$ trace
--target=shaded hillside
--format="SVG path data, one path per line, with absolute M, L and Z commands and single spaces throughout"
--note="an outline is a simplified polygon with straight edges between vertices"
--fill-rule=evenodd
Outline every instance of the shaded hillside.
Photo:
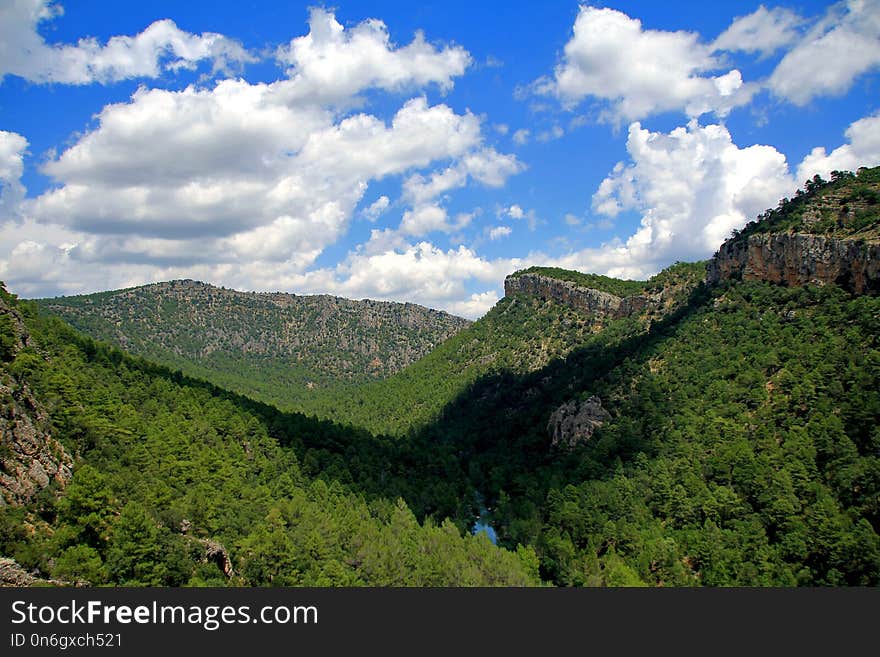
M 406 483 L 395 479 L 397 459 L 374 438 L 367 443 L 350 430 L 283 414 L 85 338 L 58 320 L 38 317 L 34 305 L 22 304 L 3 291 L 0 295 L 28 330 L 28 344 L 5 350 L 0 377 L 20 388 L 27 388 L 45 411 L 49 431 L 76 460 L 72 479 L 62 491 L 49 487 L 35 498 L 0 506 L 0 557 L 13 558 L 33 578 L 132 585 L 524 585 L 537 583 L 535 553 L 523 548 L 515 554 L 493 547 L 485 537 L 462 536 L 457 526 L 441 518 L 420 523 L 404 501 L 382 491 L 406 490 Z M 317 460 L 323 449 L 356 462 L 330 472 L 322 470 Z M 4 346 L 16 340 L 16 324 L 1 322 Z M 0 456 L 4 473 L 18 462 L 7 449 Z M 367 469 L 375 481 L 358 480 L 359 468 Z M 7 425 L 0 425 L 7 445 Z
M 470 386 L 481 377 L 496 373 L 518 376 L 539 370 L 555 359 L 563 358 L 577 348 L 586 344 L 607 345 L 643 332 L 655 321 L 684 304 L 704 275 L 705 264 L 678 263 L 638 286 L 663 299 L 656 307 L 619 318 L 526 293 L 517 293 L 503 299 L 482 318 L 403 371 L 385 380 L 345 391 L 344 395 L 316 396 L 314 409 L 319 415 L 363 427 L 377 433 L 401 435 L 421 427 L 438 418 L 445 407 L 462 394 L 466 394 Z
M 713 287 L 693 286 L 688 301 L 645 328 L 632 317 L 606 320 L 601 331 L 585 334 L 573 348 L 531 371 L 511 367 L 482 374 L 413 439 L 424 444 L 452 445 L 472 484 L 490 501 L 500 542 L 517 541 L 537 546 L 544 576 L 559 584 L 746 585 L 877 585 L 880 581 L 880 300 L 875 294 L 853 294 L 830 279 L 818 287 L 789 274 L 781 283 L 757 280 L 757 269 L 752 279 L 720 278 Z M 531 306 L 565 312 L 565 305 L 544 293 Z M 554 324 L 534 339 L 551 340 L 563 331 Z M 518 297 L 498 304 L 529 303 Z
M 643 333 L 593 340 L 531 374 L 498 373 L 481 377 L 414 440 L 453 446 L 475 487 L 489 499 L 501 543 L 524 542 L 537 546 L 545 577 L 561 584 L 765 585 L 880 584 L 880 344 L 880 298 L 850 295 L 834 286 L 789 289 L 764 283 L 739 282 L 694 294 L 689 306 Z M 571 449 L 554 447 L 554 415 L 567 405 L 586 406 L 596 397 L 607 415 L 591 435 Z
M 830 280 L 817 287 L 790 275 L 786 285 L 761 280 L 719 279 L 714 286 L 682 285 L 689 296 L 657 318 L 636 314 L 620 318 L 573 309 L 564 294 L 516 294 L 501 301 L 487 316 L 417 364 L 379 385 L 418 402 L 431 398 L 421 390 L 438 389 L 446 398 L 407 441 L 417 449 L 437 449 L 456 455 L 461 470 L 487 503 L 502 545 L 533 544 L 539 553 L 543 576 L 560 585 L 880 585 L 880 297 L 854 293 Z M 393 405 L 377 416 L 377 423 L 395 417 Z M 567 284 L 576 277 L 543 271 Z M 659 277 L 675 281 L 675 269 Z
M 38 300 L 40 308 L 57 315 L 92 337 L 115 344 L 126 350 L 250 396 L 288 408 L 302 406 L 299 401 L 311 397 L 311 391 L 383 378 L 405 367 L 469 324 L 467 320 L 416 305 L 373 301 L 356 301 L 324 295 L 306 296 L 278 293 L 245 293 L 191 281 L 173 281 L 111 292 Z
M 559 585 L 864 585 L 880 586 L 880 308 L 872 251 L 863 256 L 866 286 L 855 286 L 834 275 L 815 281 L 799 271 L 826 271 L 822 251 L 807 250 L 793 260 L 779 236 L 805 233 L 765 232 L 765 215 L 744 239 L 737 234 L 727 244 L 765 240 L 773 270 L 747 266 L 716 277 L 725 248 L 705 267 L 679 263 L 644 283 L 612 282 L 551 269 L 521 273 L 537 284 L 508 286 L 512 292 L 483 317 L 410 366 L 382 381 L 316 393 L 312 400 L 321 414 L 364 430 L 281 412 L 94 344 L 56 322 L 37 324 L 53 358 L 24 360 L 17 373 L 38 393 L 73 454 L 82 454 L 105 479 L 89 485 L 87 498 L 116 509 L 122 495 L 143 507 L 168 545 L 186 546 L 196 563 L 206 541 L 220 541 L 230 552 L 237 576 L 259 583 L 282 583 L 296 571 L 295 582 L 369 583 L 399 581 L 533 582 L 535 567 L 543 578 Z M 17 533 L 14 514 L 3 531 L 16 556 L 38 563 L 47 543 L 64 565 L 67 550 L 89 562 L 97 551 L 104 572 L 116 573 L 118 553 L 92 546 L 103 534 L 77 520 L 85 507 L 68 507 L 64 499 L 80 500 L 81 469 L 59 502 L 37 508 L 48 528 L 31 540 Z M 479 510 L 508 551 L 493 551 L 486 541 L 461 538 Z M 137 508 L 119 511 L 127 526 L 152 527 Z M 830 182 L 841 193 L 865 173 Z M 399 576 L 387 550 L 404 548 Z M 626 299 L 649 297 L 651 306 L 630 302 L 628 313 L 618 312 Z M 812 239 L 869 244 L 867 240 L 809 235 Z M 45 575 L 69 578 L 73 573 L 46 566 Z M 195 522 L 197 534 L 173 528 Z M 598 297 L 610 302 L 598 308 L 586 300 Z M 467 576 L 449 573 L 470 563 Z M 597 282 L 604 290 L 585 287 L 578 282 Z

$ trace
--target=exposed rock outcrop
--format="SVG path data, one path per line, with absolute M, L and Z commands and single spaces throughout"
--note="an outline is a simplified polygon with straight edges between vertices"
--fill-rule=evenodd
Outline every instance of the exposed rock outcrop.
M 203 561 L 214 563 L 229 579 L 235 575 L 231 559 L 225 547 L 218 542 L 210 539 L 200 539 L 199 541 L 204 549 Z
M 27 587 L 38 585 L 70 586 L 72 583 L 57 580 L 43 579 L 34 576 L 29 573 L 19 564 L 15 560 L 10 558 L 0 557 L 0 587 Z M 83 582 L 78 582 L 74 585 L 86 585 L 89 583 Z
M 707 283 L 714 284 L 724 280 L 734 279 L 766 281 L 791 286 L 836 284 L 856 294 L 880 292 L 880 244 L 861 240 L 832 238 L 800 233 L 770 233 L 752 235 L 745 239 L 732 239 L 725 242 L 707 266 Z
M 560 448 L 569 450 L 589 440 L 597 428 L 602 426 L 604 422 L 610 420 L 611 416 L 602 406 L 601 400 L 598 396 L 594 395 L 579 403 L 572 400 L 557 408 L 551 415 L 547 427 L 551 437 L 552 445 Z
M 622 297 L 587 287 L 580 286 L 575 283 L 533 273 L 507 276 L 504 283 L 506 297 L 519 293 L 526 294 L 540 299 L 553 301 L 598 317 L 620 318 L 661 306 L 661 295 L 637 295 Z
M 180 524 L 179 529 L 189 540 L 197 542 L 202 547 L 202 563 L 214 563 L 224 574 L 228 578 L 233 578 L 235 574 L 231 559 L 227 550 L 221 543 L 212 539 L 202 538 L 198 538 L 188 535 L 193 527 L 192 522 L 187 519 L 183 519 Z
M 0 506 L 25 504 L 33 500 L 39 492 L 53 483 L 62 488 L 71 479 L 73 459 L 60 443 L 52 437 L 47 413 L 37 401 L 27 385 L 0 369 Z M 6 318 L 7 328 L 14 337 L 9 350 L 9 358 L 29 344 L 29 335 L 18 311 L 0 299 L 0 315 Z

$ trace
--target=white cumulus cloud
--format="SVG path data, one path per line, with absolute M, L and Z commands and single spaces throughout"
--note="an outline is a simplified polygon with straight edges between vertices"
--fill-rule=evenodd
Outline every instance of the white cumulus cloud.
M 494 241 L 510 235 L 512 233 L 512 229 L 508 226 L 501 225 L 490 228 L 488 233 L 489 239 Z
M 681 260 L 696 260 L 709 257 L 734 228 L 739 228 L 765 209 L 776 205 L 779 198 L 790 194 L 796 186 L 789 172 L 785 156 L 770 146 L 760 145 L 738 148 L 725 127 L 720 125 L 701 126 L 693 119 L 686 127 L 677 128 L 668 133 L 652 132 L 636 122 L 629 127 L 627 149 L 632 162 L 618 165 L 600 186 L 593 198 L 593 211 L 612 217 L 623 211 L 635 211 L 641 214 L 641 227 L 616 250 L 620 265 L 636 265 L 649 272 L 660 264 Z
M 288 67 L 288 73 L 294 84 L 290 92 L 300 101 L 310 100 L 321 103 L 335 103 L 346 102 L 365 89 L 374 88 L 398 91 L 435 83 L 445 90 L 452 87 L 454 77 L 462 75 L 472 61 L 468 52 L 460 46 L 445 46 L 439 49 L 427 42 L 420 31 L 411 43 L 403 47 L 396 47 L 391 41 L 386 25 L 378 19 L 369 19 L 347 30 L 337 21 L 333 12 L 320 8 L 312 8 L 309 22 L 310 34 L 293 39 L 287 46 L 277 49 L 277 59 Z
M 673 32 L 644 29 L 640 21 L 617 10 L 582 6 L 575 21 L 572 36 L 565 46 L 563 60 L 556 68 L 552 79 L 539 80 L 534 86 L 537 92 L 557 96 L 563 104 L 572 107 L 589 96 L 607 102 L 603 118 L 612 121 L 635 120 L 666 111 L 682 111 L 694 117 L 710 111 L 723 116 L 734 107 L 748 102 L 755 88 L 743 83 L 740 72 L 734 69 L 715 75 L 723 69 L 722 62 L 715 58 L 712 46 L 701 42 L 698 33 L 681 31 Z
M 473 318 L 482 314 L 498 300 L 497 289 L 505 276 L 520 267 L 521 261 L 514 259 L 486 260 L 466 246 L 444 250 L 425 240 L 414 244 L 402 243 L 382 249 L 364 248 L 352 253 L 335 268 L 316 270 L 294 277 L 289 281 L 294 288 L 306 291 L 329 292 L 352 298 L 407 300 Z M 493 289 L 475 293 L 468 290 L 468 283 L 489 285 Z M 384 241 L 386 237 L 376 234 L 374 238 Z
M 871 167 L 880 165 L 880 115 L 876 114 L 851 123 L 845 132 L 848 143 L 842 145 L 828 153 L 824 147 L 816 147 L 806 156 L 798 168 L 797 179 L 801 184 L 817 174 L 828 180 L 832 171 L 855 171 L 861 166 Z
M 99 126 L 43 167 L 60 185 L 28 203 L 28 211 L 39 220 L 99 235 L 122 236 L 105 242 L 104 256 L 108 249 L 133 257 L 140 247 L 141 258 L 166 257 L 168 244 L 131 237 L 203 241 L 195 252 L 231 263 L 250 258 L 308 261 L 341 236 L 370 181 L 427 165 L 433 161 L 464 156 L 480 142 L 480 121 L 471 114 L 458 115 L 445 105 L 431 106 L 421 97 L 406 102 L 388 124 L 369 114 L 355 114 L 336 123 L 328 112 L 286 103 L 289 81 L 253 85 L 240 80 L 224 80 L 211 89 L 139 90 L 128 103 L 107 106 L 99 116 Z
M 815 97 L 827 95 L 840 95 L 848 91 L 857 77 L 880 66 L 880 0 L 850 0 L 832 6 L 825 17 L 814 26 L 781 60 L 769 78 L 767 84 L 774 94 L 798 105 L 806 105 Z
M 0 4 L 0 81 L 7 75 L 15 75 L 36 83 L 90 84 L 96 82 L 105 83 L 134 78 L 156 78 L 165 70 L 192 69 L 201 61 L 211 61 L 215 71 L 226 71 L 232 66 L 256 60 L 238 42 L 216 33 L 192 34 L 179 29 L 170 19 L 156 21 L 134 36 L 121 35 L 112 37 L 104 44 L 93 38 L 82 38 L 75 44 L 48 44 L 38 32 L 39 24 L 58 18 L 63 12 L 61 6 L 45 0 L 12 0 Z
M 514 142 L 519 145 L 525 145 L 528 141 L 530 137 L 530 130 L 526 129 L 519 129 L 514 132 L 513 137 Z
M 469 182 L 496 188 L 524 167 L 518 160 L 484 144 L 482 119 L 467 111 L 458 113 L 446 104 L 431 104 L 421 94 L 404 101 L 389 118 L 369 113 L 366 99 L 355 96 L 372 89 L 393 92 L 435 84 L 446 90 L 471 60 L 460 46 L 434 46 L 419 34 L 408 46 L 395 46 L 382 22 L 370 20 L 343 31 L 330 12 L 314 10 L 308 36 L 295 39 L 281 54 L 290 66 L 288 77 L 268 84 L 232 79 L 176 90 L 140 88 L 128 100 L 103 107 L 93 124 L 61 152 L 51 152 L 41 169 L 54 183 L 36 198 L 25 199 L 20 175 L 27 142 L 15 133 L 0 133 L 0 175 L 5 213 L 0 228 L 0 274 L 18 291 L 31 296 L 84 292 L 188 276 L 240 289 L 282 289 L 409 298 L 452 305 L 475 293 L 463 283 L 491 266 L 470 251 L 448 251 L 410 244 L 406 238 L 432 230 L 453 231 L 465 227 L 480 210 L 448 217 L 440 198 Z M 324 249 L 340 240 L 373 182 L 397 176 L 411 183 L 401 188 L 402 200 L 411 207 L 398 229 L 379 229 L 338 268 L 309 270 Z M 360 272 L 397 271 L 406 272 L 398 283 L 361 283 Z M 433 289 L 427 277 L 410 270 L 443 268 L 454 285 Z M 361 211 L 373 221 L 390 208 L 392 199 L 382 194 Z
M 732 23 L 712 44 L 715 50 L 738 51 L 768 55 L 795 42 L 800 36 L 798 29 L 804 21 L 797 13 L 787 8 L 777 7 L 768 10 L 764 5 L 760 5 L 753 13 L 736 18 Z
M 25 196 L 26 191 L 21 181 L 23 170 L 23 158 L 29 142 L 22 136 L 13 132 L 0 130 L 0 223 L 18 215 L 20 205 Z
M 362 211 L 362 215 L 370 221 L 374 222 L 382 215 L 383 215 L 390 205 L 390 200 L 387 196 L 382 195 Z

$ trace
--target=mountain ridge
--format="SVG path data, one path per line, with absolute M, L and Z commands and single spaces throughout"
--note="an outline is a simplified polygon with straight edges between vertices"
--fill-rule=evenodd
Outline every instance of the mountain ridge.
M 418 359 L 438 344 L 470 324 L 468 320 L 415 304 L 367 300 L 357 301 L 331 295 L 299 295 L 276 292 L 243 292 L 185 279 L 86 295 L 35 300 L 42 309 L 57 315 L 96 338 L 199 377 L 208 378 L 232 390 L 284 405 L 309 395 L 311 390 L 384 378 Z
M 543 285 L 568 290 L 582 280 L 629 294 L 658 295 L 668 302 L 654 313 L 601 314 L 552 293 L 513 290 L 485 315 L 391 377 L 315 397 L 316 419 L 275 409 L 93 342 L 54 318 L 32 322 L 52 349 L 50 361 L 19 349 L 9 366 L 31 382 L 78 460 L 72 482 L 56 497 L 40 494 L 27 512 L 0 509 L 0 549 L 53 577 L 82 576 L 85 565 L 102 581 L 289 584 L 395 583 L 404 574 L 416 582 L 502 583 L 548 581 L 558 585 L 877 586 L 880 576 L 880 296 L 842 287 L 836 277 L 823 285 L 730 275 L 708 284 L 706 263 L 678 263 L 643 283 L 556 270 L 539 273 Z M 730 245 L 800 233 L 804 214 L 828 186 L 847 195 L 847 185 L 862 185 L 861 174 L 815 184 L 773 216 L 785 230 L 763 232 L 763 223 L 732 235 Z M 855 240 L 879 226 L 878 216 L 848 212 L 810 223 L 814 239 Z M 196 569 L 171 548 L 196 547 L 189 535 L 226 546 L 238 580 L 210 562 Z M 143 573 L 131 571 L 132 537 L 154 535 Z M 477 517 L 493 526 L 501 550 L 492 550 L 488 541 L 463 537 Z M 120 513 L 99 515 L 97 529 L 81 504 L 84 498 Z M 404 569 L 382 546 L 411 546 Z M 47 519 L 34 536 L 20 530 L 35 513 Z M 444 571 L 475 560 L 465 577 Z

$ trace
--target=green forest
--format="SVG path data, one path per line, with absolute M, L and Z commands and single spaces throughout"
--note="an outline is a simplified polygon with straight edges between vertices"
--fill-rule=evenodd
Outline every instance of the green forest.
M 54 318 L 41 317 L 33 304 L 17 302 L 4 290 L 3 298 L 23 313 L 34 344 L 3 360 L 3 377 L 8 396 L 16 386 L 28 386 L 50 411 L 54 433 L 77 459 L 74 480 L 57 496 L 50 487 L 32 505 L 0 508 L 0 554 L 11 557 L 26 568 L 60 580 L 125 585 L 311 585 L 315 586 L 464 585 L 537 585 L 537 558 L 530 547 L 510 552 L 493 546 L 485 536 L 465 536 L 450 520 L 418 520 L 401 497 L 366 495 L 333 476 L 307 475 L 290 443 L 296 440 L 334 443 L 334 431 L 296 417 L 289 425 L 280 414 L 259 412 L 249 401 L 91 340 Z M 226 549 L 235 574 L 226 574 L 210 545 L 217 542 Z M 4 337 L 8 344 L 14 339 L 6 321 Z
M 470 324 L 467 320 L 416 305 L 366 300 L 357 301 L 326 295 L 299 296 L 293 294 L 240 292 L 186 279 L 109 292 L 36 300 L 42 310 L 58 316 L 90 336 L 195 377 L 209 380 L 224 388 L 286 409 L 310 410 L 310 399 L 338 389 L 343 397 L 352 386 L 385 378 L 419 359 L 456 332 Z
M 642 312 L 614 320 L 520 293 L 503 299 L 488 313 L 403 370 L 379 380 L 313 393 L 299 408 L 229 391 L 208 374 L 201 379 L 90 338 L 30 303 L 3 292 L 4 303 L 22 316 L 31 340 L 23 347 L 13 313 L 0 314 L 0 343 L 5 396 L 27 388 L 45 408 L 54 434 L 75 459 L 73 480 L 61 490 L 50 486 L 28 505 L 0 507 L 0 554 L 56 581 L 153 585 L 877 586 L 880 579 L 880 296 L 852 294 L 834 284 L 788 287 L 757 281 L 728 280 L 710 287 L 703 282 L 705 263 L 677 263 L 648 281 L 619 281 L 548 268 L 533 273 L 624 294 L 656 294 L 665 301 L 661 312 Z M 880 168 L 816 181 L 733 236 L 734 240 L 765 229 L 795 230 L 868 240 L 879 224 L 876 209 Z M 583 438 L 557 445 L 552 436 L 568 409 L 595 409 L 603 408 Z M 498 534 L 497 546 L 471 529 L 478 513 L 489 519 Z

